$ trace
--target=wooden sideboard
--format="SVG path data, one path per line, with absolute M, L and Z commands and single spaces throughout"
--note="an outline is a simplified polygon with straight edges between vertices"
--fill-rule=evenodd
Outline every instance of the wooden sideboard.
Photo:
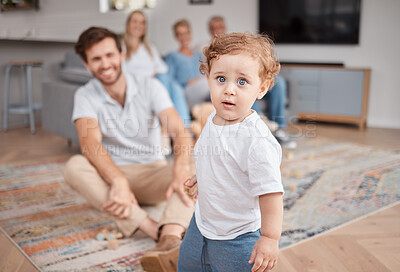
M 307 120 L 322 121 L 342 123 L 350 123 L 357 124 L 361 130 L 365 129 L 367 115 L 368 105 L 370 74 L 370 69 L 364 68 L 350 68 L 325 65 L 313 65 L 309 66 L 305 65 L 288 65 L 282 65 L 281 74 L 287 81 L 288 87 L 289 112 L 292 116 L 296 116 L 301 120 Z

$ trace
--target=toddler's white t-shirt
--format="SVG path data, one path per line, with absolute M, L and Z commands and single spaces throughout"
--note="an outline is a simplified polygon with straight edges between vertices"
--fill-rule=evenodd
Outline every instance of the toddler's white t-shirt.
M 281 147 L 266 125 L 255 111 L 241 122 L 232 125 L 222 126 L 215 125 L 212 120 L 215 115 L 215 110 L 209 117 L 195 146 L 194 152 L 199 193 L 195 209 L 196 223 L 202 235 L 209 239 L 220 240 L 233 239 L 242 234 L 255 231 L 261 227 L 261 216 L 258 196 L 270 193 L 284 192 L 281 180 L 280 166 L 282 155 Z

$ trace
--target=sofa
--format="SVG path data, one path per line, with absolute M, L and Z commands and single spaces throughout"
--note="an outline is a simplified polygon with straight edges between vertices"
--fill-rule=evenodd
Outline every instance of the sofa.
M 74 51 L 68 51 L 65 55 L 63 63 L 58 64 L 56 73 L 58 77 L 53 81 L 44 82 L 42 86 L 42 125 L 43 129 L 47 130 L 67 139 L 70 145 L 72 142 L 79 143 L 77 132 L 75 127 L 71 120 L 73 107 L 74 95 L 77 89 L 91 79 L 92 75 L 85 67 L 80 57 Z

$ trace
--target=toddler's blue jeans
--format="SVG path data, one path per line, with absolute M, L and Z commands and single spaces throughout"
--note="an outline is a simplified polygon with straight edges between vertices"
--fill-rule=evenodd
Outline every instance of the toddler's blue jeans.
M 178 263 L 178 272 L 233 272 L 231 271 L 240 272 L 251 271 L 253 264 L 248 263 L 254 246 L 260 236 L 260 230 L 243 234 L 231 240 L 211 240 L 202 236 L 196 224 L 194 214 L 180 247 Z

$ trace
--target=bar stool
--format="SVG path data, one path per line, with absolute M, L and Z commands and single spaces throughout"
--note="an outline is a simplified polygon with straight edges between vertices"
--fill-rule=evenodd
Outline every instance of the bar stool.
M 25 115 L 24 120 L 26 126 L 27 124 L 29 115 L 30 130 L 33 135 L 35 131 L 34 111 L 42 108 L 41 104 L 33 102 L 32 77 L 32 68 L 38 67 L 43 69 L 44 73 L 44 79 L 48 78 L 47 77 L 47 73 L 41 61 L 13 61 L 6 65 L 5 78 L 4 100 L 3 129 L 6 132 L 8 128 L 8 114 L 21 114 Z M 22 68 L 24 75 L 24 97 L 25 103 L 21 104 L 9 104 L 10 88 L 10 76 L 12 68 Z

